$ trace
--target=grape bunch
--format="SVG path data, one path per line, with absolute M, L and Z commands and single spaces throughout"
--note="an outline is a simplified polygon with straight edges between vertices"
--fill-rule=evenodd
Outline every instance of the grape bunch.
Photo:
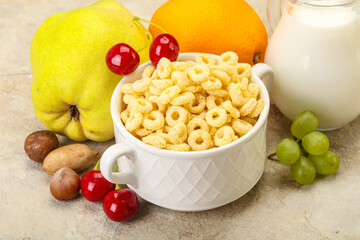
M 313 112 L 309 110 L 305 110 L 297 115 L 291 126 L 291 132 L 293 136 L 293 139 L 289 138 L 285 138 L 278 143 L 276 151 L 276 156 L 280 162 L 287 165 L 291 165 L 291 173 L 296 182 L 303 185 L 309 184 L 314 181 L 316 174 L 325 175 L 329 175 L 335 173 L 339 167 L 339 158 L 333 151 L 329 150 L 329 141 L 326 135 L 320 132 L 316 131 L 319 123 L 317 115 Z

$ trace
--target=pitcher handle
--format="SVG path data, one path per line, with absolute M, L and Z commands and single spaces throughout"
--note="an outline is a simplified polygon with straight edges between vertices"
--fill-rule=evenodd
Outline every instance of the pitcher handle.
M 268 65 L 263 63 L 257 63 L 259 64 L 255 64 L 252 68 L 252 73 L 259 77 L 264 83 L 268 91 L 269 92 L 270 92 L 274 81 L 274 72 L 272 68 Z

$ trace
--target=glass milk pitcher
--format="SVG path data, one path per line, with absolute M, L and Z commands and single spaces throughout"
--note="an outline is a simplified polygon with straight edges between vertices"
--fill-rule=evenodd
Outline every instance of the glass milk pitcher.
M 320 124 L 319 129 L 328 130 L 339 128 L 357 117 L 360 113 L 360 0 L 285 0 L 285 4 L 280 0 L 268 0 L 268 15 L 270 26 L 274 27 L 279 17 L 280 20 L 270 39 L 265 58 L 265 62 L 275 70 L 275 80 L 271 92 L 272 99 L 281 112 L 289 118 L 294 119 L 297 114 L 306 109 L 312 110 L 318 115 Z

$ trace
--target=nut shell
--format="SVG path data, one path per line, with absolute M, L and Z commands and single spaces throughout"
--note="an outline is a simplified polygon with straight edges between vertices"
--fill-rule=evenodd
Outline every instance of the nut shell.
M 29 157 L 31 159 L 34 161 L 39 162 L 43 162 L 43 161 L 48 154 L 55 149 L 59 147 L 59 142 L 57 137 L 54 132 L 53 132 L 46 130 L 40 130 L 42 131 L 37 131 L 30 134 L 26 139 L 24 143 L 24 148 L 26 153 Z
M 74 198 L 79 194 L 80 186 L 80 179 L 78 175 L 75 171 L 70 168 L 66 167 L 59 169 L 52 177 L 50 183 L 50 190 L 52 194 L 56 199 L 61 200 L 69 200 Z

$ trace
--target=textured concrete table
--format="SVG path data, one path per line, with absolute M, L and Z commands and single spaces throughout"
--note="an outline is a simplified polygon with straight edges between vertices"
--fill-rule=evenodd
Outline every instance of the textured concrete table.
M 0 239 L 192 239 L 360 239 L 360 117 L 341 129 L 328 133 L 332 149 L 339 154 L 341 161 L 340 169 L 336 175 L 316 179 L 315 183 L 309 186 L 301 186 L 295 183 L 288 167 L 267 159 L 264 174 L 256 186 L 239 200 L 218 209 L 195 213 L 176 212 L 142 201 L 136 218 L 126 223 L 116 223 L 108 219 L 103 212 L 101 203 L 91 203 L 80 196 L 73 200 L 65 202 L 56 201 L 51 195 L 49 189 L 50 177 L 41 169 L 41 165 L 29 160 L 23 149 L 23 142 L 27 135 L 36 130 L 45 129 L 33 114 L 30 92 L 32 79 L 29 61 L 29 49 L 31 40 L 39 24 L 49 16 L 57 12 L 87 5 L 94 1 L 50 0 L 0 0 L 0 107 L 1 111 L 0 122 Z M 272 105 L 268 124 L 267 143 L 268 153 L 273 152 L 279 139 L 289 136 L 290 122 Z M 149 19 L 156 8 L 166 0 L 123 0 L 122 2 L 133 14 Z M 265 0 L 249 1 L 265 21 Z M 115 141 L 103 143 L 85 142 L 101 153 Z M 60 137 L 61 145 L 71 143 L 68 139 Z

